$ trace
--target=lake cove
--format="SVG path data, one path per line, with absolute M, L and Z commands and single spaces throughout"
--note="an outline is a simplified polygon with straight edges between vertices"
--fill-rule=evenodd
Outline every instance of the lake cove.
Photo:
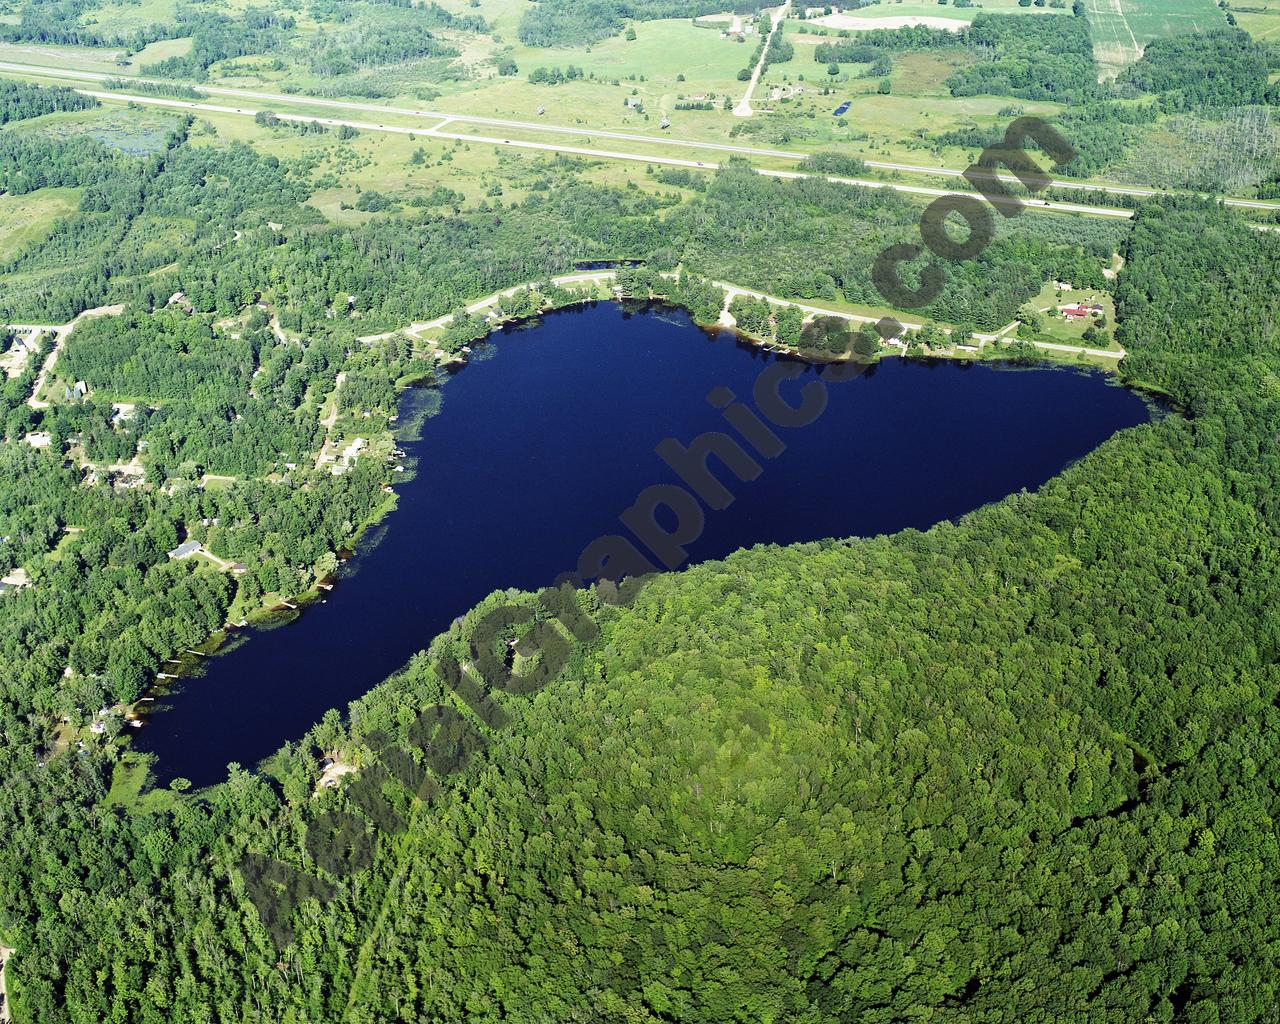
M 635 312 L 603 303 L 549 314 L 534 326 L 495 335 L 443 389 L 439 412 L 422 425 L 419 439 L 402 441 L 413 475 L 398 484 L 399 506 L 363 543 L 326 599 L 283 628 L 247 631 L 247 641 L 209 660 L 201 676 L 183 681 L 134 741 L 135 748 L 156 754 L 155 774 L 161 783 L 182 775 L 199 787 L 224 779 L 229 761 L 251 766 L 312 726 L 331 706 L 341 708 L 389 676 L 478 601 L 497 588 L 537 589 L 574 567 L 583 548 L 600 535 L 625 532 L 617 518 L 649 485 L 682 482 L 653 451 L 666 438 L 687 445 L 706 431 L 734 432 L 706 396 L 725 387 L 750 407 L 755 380 L 774 358 L 728 334 L 710 335 L 692 325 L 685 313 L 661 307 Z M 710 466 L 736 499 L 724 511 L 707 510 L 705 531 L 689 548 L 690 562 L 719 558 L 741 547 L 926 528 L 1024 488 L 1036 487 L 1119 430 L 1147 421 L 1145 402 L 1096 373 L 889 358 L 854 379 L 828 385 L 829 404 L 811 426 L 777 432 L 787 448 L 747 484 L 713 458 Z M 403 399 L 401 421 L 409 422 L 438 396 L 434 392 L 410 391 Z M 793 404 L 812 367 L 782 391 Z

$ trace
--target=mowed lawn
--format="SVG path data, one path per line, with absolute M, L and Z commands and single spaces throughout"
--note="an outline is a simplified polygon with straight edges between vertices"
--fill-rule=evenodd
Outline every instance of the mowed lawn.
M 74 212 L 79 206 L 80 190 L 73 188 L 47 188 L 23 195 L 0 195 L 0 259 L 8 259 L 28 245 L 47 236 L 55 221 Z
M 1085 0 L 1097 60 L 1103 77 L 1113 77 L 1129 64 L 1137 60 L 1146 44 L 1157 38 L 1206 30 L 1226 26 L 1225 13 L 1216 6 L 1214 0 Z

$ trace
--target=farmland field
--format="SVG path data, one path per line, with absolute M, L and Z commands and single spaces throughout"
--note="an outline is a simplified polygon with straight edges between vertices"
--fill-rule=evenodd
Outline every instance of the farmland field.
M 1085 0 L 1094 42 L 1094 51 L 1103 77 L 1113 77 L 1127 65 L 1137 60 L 1146 44 L 1156 38 L 1220 27 L 1225 24 L 1225 16 L 1211 0 Z
M 1246 0 L 1241 4 L 1230 4 L 1230 10 L 1237 20 L 1239 27 L 1247 31 L 1256 39 L 1266 39 L 1274 41 L 1280 37 L 1280 2 L 1274 0 Z

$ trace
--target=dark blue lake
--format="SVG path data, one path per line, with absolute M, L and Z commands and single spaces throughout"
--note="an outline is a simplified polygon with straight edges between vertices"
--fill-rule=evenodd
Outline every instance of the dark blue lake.
M 538 326 L 497 336 L 444 386 L 441 411 L 423 425 L 420 440 L 402 442 L 417 475 L 399 486 L 400 506 L 370 538 L 324 604 L 314 606 L 289 626 L 252 633 L 248 642 L 211 660 L 203 676 L 185 681 L 135 739 L 135 747 L 157 754 L 156 774 L 161 782 L 183 775 L 199 786 L 222 780 L 228 761 L 250 766 L 309 728 L 329 707 L 342 707 L 391 674 L 488 592 L 508 587 L 534 590 L 574 567 L 585 544 L 606 533 L 626 533 L 617 518 L 649 484 L 680 482 L 653 449 L 667 437 L 687 444 L 706 431 L 731 429 L 705 396 L 723 386 L 750 405 L 755 381 L 774 358 L 725 335 L 710 336 L 673 309 L 628 313 L 610 302 L 549 315 Z M 719 558 L 740 547 L 924 528 L 1025 488 L 1034 488 L 1115 433 L 1148 419 L 1144 401 L 1101 376 L 1064 369 L 1021 369 L 889 358 L 855 379 L 829 385 L 827 409 L 808 427 L 777 431 L 787 448 L 746 485 L 712 459 L 736 500 L 724 511 L 707 511 L 705 533 L 688 549 L 692 562 Z M 792 404 L 815 368 L 804 366 L 804 376 L 781 391 Z M 403 419 L 432 395 L 415 391 L 406 396 Z

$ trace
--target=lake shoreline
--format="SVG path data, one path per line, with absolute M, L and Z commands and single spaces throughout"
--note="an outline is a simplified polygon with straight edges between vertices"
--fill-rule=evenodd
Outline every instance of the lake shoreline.
M 1004 346 L 972 351 L 936 350 L 913 353 L 906 348 L 886 347 L 869 359 L 856 358 L 850 350 L 841 355 L 794 348 L 718 321 L 709 323 L 698 320 L 690 309 L 666 294 L 630 295 L 614 285 L 607 295 L 577 295 L 558 303 L 548 303 L 528 315 L 493 318 L 488 334 L 472 343 L 479 349 L 496 337 L 536 327 L 544 315 L 593 307 L 605 301 L 629 313 L 628 304 L 638 305 L 640 313 L 660 309 L 681 311 L 707 338 L 725 337 L 741 347 L 778 359 L 797 362 L 816 367 L 860 361 L 869 369 L 887 357 L 897 357 L 906 362 L 996 365 L 1003 363 L 1032 368 L 1037 365 L 1112 370 L 1116 367 L 1098 366 L 1079 359 L 1052 358 L 1055 354 L 1038 349 L 1004 354 Z M 253 634 L 294 625 L 307 611 L 324 603 L 343 577 L 338 573 L 318 578 L 310 587 L 293 594 L 276 595 L 217 630 L 193 651 L 190 658 L 170 659 L 179 666 L 171 678 L 157 678 L 138 700 L 124 708 L 125 718 L 143 723 L 123 736 L 126 740 L 139 729 L 150 725 L 153 716 L 166 714 L 163 702 L 183 679 L 198 679 L 202 673 L 193 671 L 234 644 L 251 642 Z M 399 506 L 399 494 L 394 491 L 368 517 L 355 526 L 342 545 L 331 552 L 345 562 L 369 550 L 362 542 L 369 531 L 384 523 Z M 437 368 L 453 376 L 472 364 L 467 354 L 440 351 Z M 405 396 L 423 383 L 421 378 L 398 380 L 398 416 Z M 393 424 L 384 431 L 387 439 L 397 442 Z M 152 757 L 125 744 L 131 753 Z M 832 317 L 848 318 L 833 310 Z M 390 473 L 383 487 L 391 486 Z
M 534 589 L 572 564 L 584 541 L 607 531 L 639 491 L 671 474 L 645 443 L 637 453 L 635 437 L 660 431 L 685 441 L 724 422 L 705 400 L 707 386 L 725 385 L 746 396 L 770 355 L 736 332 L 706 329 L 658 298 L 628 302 L 580 299 L 536 327 L 546 345 L 514 340 L 535 318 L 506 321 L 487 337 L 503 358 L 475 355 L 480 374 L 458 374 L 428 434 L 401 442 L 422 469 L 374 520 L 355 532 L 356 563 L 342 573 L 332 592 L 314 586 L 294 608 L 263 612 L 254 629 L 224 630 L 218 658 L 198 660 L 204 680 L 168 696 L 131 749 L 150 761 L 159 786 L 174 778 L 191 778 L 197 789 L 219 781 L 228 760 L 252 766 L 307 730 L 329 709 L 341 709 L 400 668 L 424 643 L 494 589 Z M 1079 375 L 1044 373 L 1062 364 L 923 357 L 872 363 L 855 392 L 833 388 L 831 406 L 817 428 L 789 435 L 787 457 L 770 469 L 764 486 L 727 513 L 717 512 L 704 542 L 693 545 L 687 564 L 723 557 L 738 548 L 923 528 L 1047 479 L 1115 431 L 1148 420 L 1107 387 L 1088 389 L 1089 406 L 1078 413 L 1058 395 L 1080 395 Z M 902 461 L 893 453 L 929 442 L 914 436 L 940 415 L 942 424 L 1013 431 L 1025 440 L 996 460 L 973 454 L 980 476 L 924 488 L 915 460 Z M 796 501 L 830 470 L 797 468 L 844 450 L 843 440 L 870 431 L 884 440 L 859 447 L 854 464 L 870 464 L 867 500 Z M 511 524 L 501 510 L 518 503 L 522 527 L 548 539 L 531 551 L 511 548 Z M 1004 375 L 963 373 L 1001 362 L 1030 370 L 1028 384 L 1013 385 Z M 401 405 L 401 430 L 428 406 Z M 950 460 L 927 475 L 949 479 L 958 471 Z M 932 411 L 923 421 L 907 412 L 916 401 Z M 552 441 L 553 458 L 532 460 L 525 451 L 542 451 Z M 326 616 L 302 615 L 327 599 Z M 750 519 L 753 500 L 769 508 Z

